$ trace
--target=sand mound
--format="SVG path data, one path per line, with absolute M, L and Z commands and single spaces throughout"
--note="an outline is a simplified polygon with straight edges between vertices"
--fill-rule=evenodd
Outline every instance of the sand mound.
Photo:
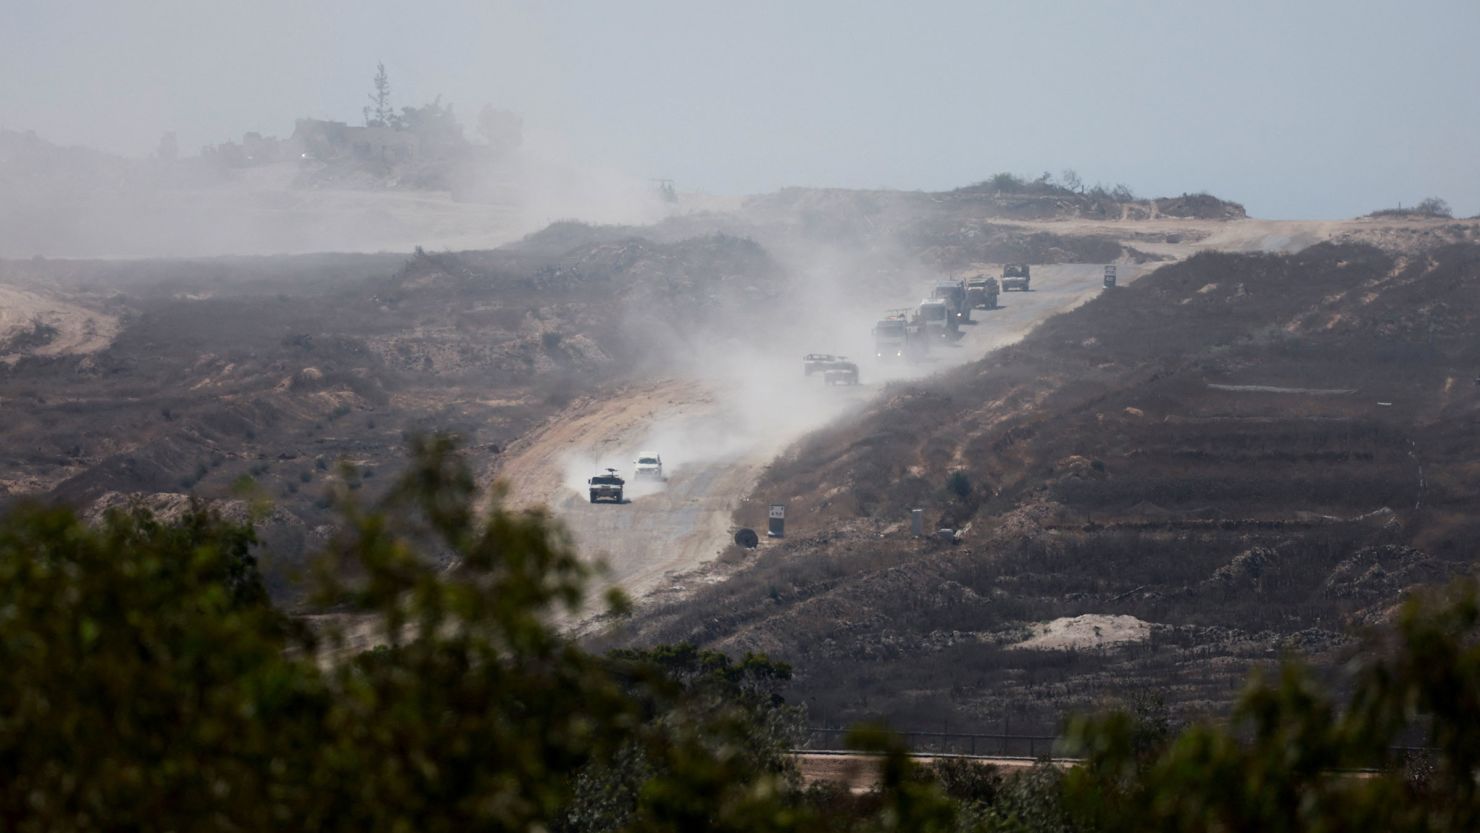
M 1086 614 L 1080 616 L 1056 619 L 1045 623 L 1037 623 L 1031 626 L 1033 636 L 1012 646 L 1012 648 L 1041 650 L 1094 648 L 1143 641 L 1149 637 L 1151 625 L 1132 616 L 1119 615 Z

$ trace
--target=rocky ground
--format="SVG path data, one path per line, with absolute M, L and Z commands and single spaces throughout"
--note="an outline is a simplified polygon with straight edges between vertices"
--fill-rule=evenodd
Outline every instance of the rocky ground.
M 299 604 L 304 562 L 332 530 L 336 494 L 372 499 L 399 469 L 408 435 L 427 430 L 457 431 L 487 481 L 506 478 L 518 503 L 551 507 L 640 601 L 640 614 L 603 638 L 628 644 L 678 640 L 777 654 L 799 668 L 793 693 L 821 722 L 885 716 L 908 728 L 921 721 L 1051 732 L 1064 713 L 1145 689 L 1168 693 L 1184 715 L 1221 707 L 1250 668 L 1292 650 L 1328 657 L 1349 644 L 1350 627 L 1380 619 L 1408 586 L 1468 571 L 1478 347 L 1473 343 L 1478 223 L 1406 218 L 1287 223 L 1246 219 L 1240 207 L 1200 195 L 1141 201 L 979 187 L 937 194 L 796 189 L 740 200 L 684 200 L 651 226 L 553 225 L 498 250 L 123 261 L 0 261 L 0 403 L 10 440 L 0 458 L 0 501 L 53 498 L 95 513 L 137 500 L 169 513 L 194 494 L 241 516 L 260 497 L 274 504 L 263 524 L 271 589 L 282 604 Z M 868 328 L 882 309 L 913 304 L 936 276 L 993 273 L 1016 259 L 1035 263 L 1035 292 L 1010 296 L 925 366 L 864 365 L 860 390 L 798 388 L 802 352 L 869 353 Z M 619 508 L 577 500 L 587 469 L 655 443 L 674 465 L 668 485 Z M 769 502 L 787 503 L 789 537 L 749 554 L 727 545 L 735 525 L 761 526 Z M 954 537 L 910 538 L 910 508 Z M 1102 292 L 1098 275 L 1107 261 L 1121 268 L 1122 286 Z
M 684 600 L 651 608 L 616 632 L 619 642 L 691 641 L 732 651 L 759 650 L 786 657 L 802 669 L 793 691 L 821 721 L 841 722 L 882 715 L 901 725 L 1012 726 L 1052 732 L 1067 713 L 1148 691 L 1166 696 L 1184 717 L 1220 710 L 1236 693 L 1249 669 L 1294 652 L 1328 660 L 1351 644 L 1353 629 L 1384 618 L 1408 587 L 1470 572 L 1474 490 L 1466 485 L 1477 454 L 1470 429 L 1479 405 L 1480 343 L 1471 335 L 1480 301 L 1480 247 L 1466 242 L 1417 249 L 1328 242 L 1292 255 L 1204 253 L 1166 267 L 1044 324 L 1021 343 L 922 383 L 895 385 L 862 413 L 806 438 L 768 468 L 754 494 L 788 505 L 789 542 L 727 568 L 726 578 Z M 928 527 L 960 530 L 954 542 L 909 536 L 910 509 L 924 508 Z

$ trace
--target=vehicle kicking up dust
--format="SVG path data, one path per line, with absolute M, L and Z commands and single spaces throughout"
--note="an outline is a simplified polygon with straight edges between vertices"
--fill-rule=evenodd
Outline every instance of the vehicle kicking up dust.
M 649 451 L 639 452 L 637 459 L 634 462 L 634 480 L 647 480 L 661 482 L 665 480 L 661 456 L 657 452 Z
M 608 468 L 605 474 L 598 474 L 588 479 L 589 493 L 589 501 L 593 504 L 604 501 L 620 504 L 624 502 L 623 495 L 623 489 L 625 482 L 617 473 L 616 469 Z
M 489 476 L 507 482 L 514 506 L 546 506 L 570 529 L 581 552 L 606 564 L 605 584 L 619 586 L 639 602 L 653 594 L 685 593 L 714 579 L 699 569 L 731 544 L 736 514 L 765 468 L 796 439 L 862 407 L 890 381 L 917 378 L 948 366 L 981 358 L 986 352 L 1016 342 L 1047 317 L 1073 308 L 1099 294 L 1102 264 L 1067 264 L 1041 267 L 1040 286 L 1021 301 L 993 313 L 991 324 L 962 329 L 957 349 L 943 350 L 934 363 L 901 364 L 901 356 L 875 356 L 862 364 L 836 354 L 806 353 L 802 374 L 786 356 L 748 355 L 706 377 L 668 379 L 579 400 L 504 451 Z M 872 342 L 897 336 L 903 340 L 884 343 L 902 354 L 924 342 L 907 309 L 858 334 Z M 630 466 L 633 476 L 624 482 L 622 512 L 591 504 L 590 472 Z M 661 467 L 662 481 L 645 473 L 649 456 Z M 766 506 L 757 506 L 753 525 L 763 525 Z M 1142 273 L 1142 266 L 1125 266 L 1127 281 Z M 945 302 L 930 302 L 946 313 Z

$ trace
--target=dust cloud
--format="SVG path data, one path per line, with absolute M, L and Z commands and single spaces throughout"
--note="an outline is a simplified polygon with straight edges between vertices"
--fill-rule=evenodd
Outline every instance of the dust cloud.
M 659 414 L 644 432 L 591 437 L 586 447 L 565 457 L 563 483 L 569 491 L 584 495 L 588 476 L 610 467 L 627 479 L 628 499 L 635 500 L 663 491 L 663 485 L 632 479 L 633 462 L 640 450 L 658 451 L 670 476 L 732 464 L 753 464 L 775 458 L 808 433 L 858 411 L 890 383 L 916 379 L 981 356 L 974 342 L 939 343 L 925 360 L 913 362 L 875 358 L 872 329 L 885 310 L 917 305 L 942 273 L 894 252 L 851 253 L 822 241 L 807 246 L 794 239 L 780 244 L 787 291 L 762 306 L 731 302 L 711 310 L 699 326 L 672 322 L 657 328 L 651 319 L 631 320 L 627 327 L 641 327 L 658 355 L 654 370 L 687 381 L 707 404 L 701 408 L 665 409 L 655 402 Z M 828 353 L 859 365 L 859 385 L 828 385 L 822 372 L 805 375 L 802 358 L 809 353 Z
M 649 224 L 663 218 L 667 207 L 650 181 L 574 156 L 557 135 L 537 134 L 515 148 L 497 149 L 469 144 L 450 163 L 394 164 L 340 147 L 346 158 L 315 159 L 313 148 L 319 134 L 301 124 L 294 136 L 283 139 L 256 136 L 205 148 L 197 156 L 129 158 L 76 147 L 60 147 L 30 132 L 0 131 L 0 257 L 126 258 L 404 251 L 415 249 L 487 249 L 508 243 L 560 219 L 576 218 L 595 223 Z M 316 128 L 338 135 L 358 127 Z

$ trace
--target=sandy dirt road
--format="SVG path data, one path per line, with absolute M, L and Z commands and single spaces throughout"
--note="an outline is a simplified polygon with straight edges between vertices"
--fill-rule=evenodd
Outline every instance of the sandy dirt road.
M 25 355 L 48 356 L 79 355 L 97 352 L 108 346 L 119 331 L 119 322 L 115 317 L 40 293 L 7 285 L 0 285 L 0 362 L 13 363 Z M 27 341 L 29 335 L 35 333 L 38 325 L 41 329 L 33 343 Z
M 684 592 L 681 578 L 723 551 L 731 543 L 733 512 L 750 493 L 764 467 L 791 442 L 864 405 L 889 381 L 917 378 L 983 357 L 987 352 L 1019 340 L 1044 318 L 1076 307 L 1103 292 L 1101 263 L 1033 267 L 1032 291 L 1004 293 L 996 310 L 977 310 L 958 343 L 937 346 L 926 362 L 884 364 L 869 357 L 859 361 L 862 383 L 856 387 L 826 387 L 818 377 L 804 378 L 799 354 L 750 356 L 745 373 L 719 371 L 703 378 L 669 379 L 619 391 L 605 398 L 583 400 L 507 449 L 489 474 L 509 486 L 509 501 L 515 507 L 546 506 L 569 529 L 580 552 L 605 564 L 608 571 L 597 590 L 615 583 L 637 600 L 658 592 Z M 588 502 L 585 479 L 607 466 L 628 477 L 627 501 L 621 505 Z M 652 450 L 662 455 L 668 478 L 662 484 L 633 482 L 630 475 L 637 451 Z M 1119 264 L 1121 284 L 1137 278 L 1146 267 Z
M 804 787 L 825 782 L 845 786 L 854 794 L 863 794 L 876 790 L 879 785 L 882 756 L 842 751 L 798 751 L 791 756 L 797 765 Z M 968 760 L 976 764 L 1006 769 L 1030 768 L 1040 764 L 1039 759 L 1024 757 L 957 756 L 910 755 L 911 762 L 919 766 L 930 766 L 942 759 Z M 1072 766 L 1078 763 L 1077 759 L 1053 758 L 1051 762 L 1060 767 Z

